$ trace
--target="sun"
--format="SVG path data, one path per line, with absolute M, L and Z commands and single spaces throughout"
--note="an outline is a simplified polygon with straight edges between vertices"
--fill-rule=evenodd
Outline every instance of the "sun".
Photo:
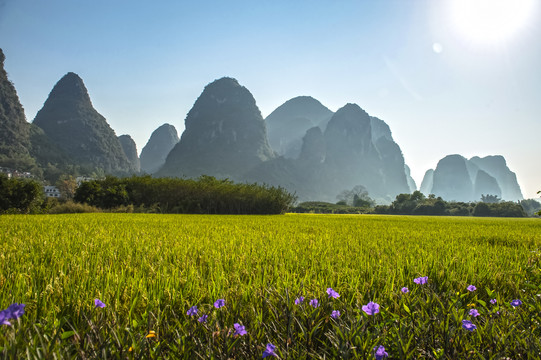
M 455 29 L 467 40 L 476 43 L 492 44 L 504 42 L 513 37 L 524 28 L 526 27 L 534 10 L 535 4 L 537 0 L 453 0 L 449 1 L 450 13 Z

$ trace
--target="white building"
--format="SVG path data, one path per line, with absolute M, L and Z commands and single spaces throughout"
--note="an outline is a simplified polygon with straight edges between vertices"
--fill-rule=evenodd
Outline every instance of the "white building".
M 55 186 L 44 186 L 44 190 L 46 197 L 51 197 L 58 198 L 60 197 L 60 193 L 59 189 Z

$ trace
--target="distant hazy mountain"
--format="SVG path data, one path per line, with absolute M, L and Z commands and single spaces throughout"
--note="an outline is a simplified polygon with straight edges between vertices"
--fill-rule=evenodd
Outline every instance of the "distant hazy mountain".
M 439 161 L 435 170 L 427 170 L 421 186 L 421 192 L 428 194 L 432 193 L 446 200 L 467 201 L 479 201 L 482 195 L 496 195 L 504 200 L 511 201 L 523 200 L 523 197 L 515 175 L 507 166 L 505 159 L 501 156 L 488 156 L 484 158 L 474 157 L 468 160 L 459 155 L 450 155 Z
M 140 172 L 140 161 L 138 156 L 136 144 L 134 140 L 128 135 L 120 135 L 118 139 L 125 154 L 132 167 L 136 172 Z
M 426 195 L 427 195 L 431 194 L 433 186 L 433 183 L 434 169 L 430 169 L 426 171 L 421 184 L 420 188 L 420 192 L 421 192 Z
M 185 129 L 180 140 L 170 152 L 163 167 L 157 174 L 161 176 L 181 176 L 194 177 L 204 174 L 221 178 L 242 179 L 243 174 L 263 162 L 274 158 L 274 154 L 268 143 L 265 123 L 251 93 L 234 79 L 230 78 L 222 78 L 207 85 L 188 114 L 185 121 Z
M 100 168 L 109 173 L 129 173 L 136 170 L 128 160 L 122 149 L 120 142 L 104 117 L 99 114 L 93 107 L 86 88 L 81 78 L 77 74 L 69 72 L 53 88 L 43 107 L 37 114 L 33 123 L 42 129 L 49 138 L 59 147 L 69 154 L 78 164 L 88 167 Z
M 5 56 L 0 48 L 0 166 L 19 168 L 24 166 L 23 170 L 27 171 L 29 167 L 33 166 L 35 162 L 30 155 L 30 127 L 26 120 L 23 108 L 13 85 L 9 80 L 4 67 Z
M 410 190 L 410 193 L 412 193 L 417 190 L 417 186 L 414 179 L 412 178 L 411 173 L 409 166 L 405 165 L 405 170 L 406 178 L 409 190 Z
M 459 155 L 449 155 L 439 161 L 433 175 L 433 186 L 431 192 L 438 196 L 441 196 L 444 200 L 469 201 L 473 198 L 473 184 L 470 178 L 466 164 L 466 159 Z
M 405 171 L 405 166 L 403 157 L 399 147 L 385 131 L 378 134 L 372 135 L 372 123 L 382 121 L 371 117 L 356 104 L 348 104 L 336 112 L 329 122 L 324 134 L 327 146 L 326 166 L 330 174 L 336 174 L 333 178 L 333 191 L 337 193 L 345 189 L 350 189 L 357 185 L 362 185 L 367 189 L 371 196 L 378 198 L 393 197 L 397 194 L 409 192 Z
M 482 170 L 478 170 L 476 176 L 474 183 L 473 198 L 477 201 L 481 199 L 482 195 L 495 195 L 501 198 L 501 189 L 499 185 L 497 180 L 484 171 Z
M 496 179 L 498 184 L 501 189 L 501 195 L 502 199 L 511 201 L 522 200 L 523 196 L 515 173 L 508 168 L 505 158 L 499 155 L 487 156 L 483 158 L 477 157 L 472 157 L 469 161 L 477 166 L 488 174 Z
M 364 185 L 372 196 L 382 202 L 389 202 L 399 193 L 409 192 L 403 157 L 399 147 L 393 140 L 390 130 L 383 121 L 371 117 L 356 104 L 347 104 L 333 115 L 323 132 L 320 127 L 313 127 L 308 130 L 303 138 L 300 155 L 297 159 L 281 158 L 261 164 L 247 175 L 247 180 L 279 185 L 297 194 L 300 200 L 313 200 L 336 201 L 336 197 L 341 191 L 351 189 L 357 185 Z M 372 128 L 373 122 L 376 129 Z
M 267 126 L 269 143 L 275 152 L 288 158 L 297 158 L 301 150 L 302 143 L 302 139 L 308 129 L 318 125 L 323 131 L 327 123 L 333 115 L 331 111 L 314 98 L 307 96 L 300 96 L 289 100 L 274 110 L 265 120 Z
M 179 141 L 178 133 L 174 126 L 169 124 L 163 124 L 152 133 L 146 145 L 142 149 L 140 157 L 141 171 L 145 173 L 152 174 L 159 170 L 164 164 L 168 154 Z
M 67 154 L 52 142 L 39 127 L 27 122 L 23 109 L 13 85 L 9 80 L 3 66 L 5 58 L 0 48 L 0 166 L 20 171 L 29 171 L 36 176 L 55 177 L 68 166 L 73 170 L 76 166 Z M 44 167 L 48 170 L 43 173 Z

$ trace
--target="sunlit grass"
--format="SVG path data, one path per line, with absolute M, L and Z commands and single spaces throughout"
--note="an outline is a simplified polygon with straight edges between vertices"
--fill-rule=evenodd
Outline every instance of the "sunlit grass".
M 268 341 L 273 340 L 282 355 L 289 340 L 289 357 L 318 357 L 309 348 L 328 357 L 339 356 L 331 350 L 333 341 L 339 341 L 338 332 L 365 330 L 372 326 L 371 335 L 359 333 L 359 342 L 367 341 L 362 354 L 373 348 L 372 341 L 390 339 L 386 347 L 398 352 L 397 337 L 414 335 L 429 307 L 445 321 L 454 316 L 451 328 L 462 332 L 459 323 L 466 315 L 459 307 L 477 299 L 485 302 L 484 316 L 491 308 L 487 301 L 494 296 L 502 305 L 516 298 L 535 298 L 541 284 L 532 284 L 530 263 L 541 246 L 541 223 L 536 219 L 482 219 L 439 217 L 288 215 L 282 216 L 217 216 L 106 214 L 44 216 L 0 216 L 0 240 L 3 245 L 0 262 L 0 308 L 15 302 L 27 304 L 19 341 L 47 333 L 53 350 L 77 352 L 96 343 L 115 356 L 132 347 L 130 354 L 147 351 L 165 355 L 197 353 L 204 358 L 217 351 L 208 341 L 238 349 L 237 357 L 260 355 Z M 304 306 L 302 314 L 293 302 L 300 295 L 325 301 L 316 311 Z M 360 308 L 372 300 L 383 307 L 378 320 L 366 319 Z M 209 323 L 204 326 L 185 314 L 193 304 L 209 314 Z M 231 340 L 225 332 L 237 322 L 245 324 L 248 336 Z M 314 335 L 314 343 L 305 342 L 307 335 L 292 334 L 292 328 L 302 332 L 319 325 L 323 331 Z M 334 309 L 325 292 L 330 286 L 340 293 L 339 309 Z M 53 334 L 74 331 L 81 339 L 77 342 L 53 339 Z M 403 286 L 410 287 L 407 306 L 419 312 L 417 319 L 404 310 Z M 99 323 L 102 334 L 83 336 L 90 322 Z M 7 349 L 17 344 L 17 339 L 0 335 L 0 345 Z M 427 275 L 430 283 L 422 290 L 412 280 Z M 220 313 L 211 306 L 218 299 L 226 299 L 227 306 Z M 96 297 L 108 305 L 103 309 L 93 309 Z M 342 310 L 339 320 L 330 320 L 331 310 Z M 471 284 L 476 286 L 475 298 L 465 288 Z M 150 330 L 157 332 L 157 339 L 145 337 Z M 434 342 L 435 352 L 442 348 L 440 339 Z M 410 344 L 416 356 L 420 356 L 416 344 Z M 476 332 L 485 334 L 486 325 Z M 403 328 L 392 322 L 398 319 Z

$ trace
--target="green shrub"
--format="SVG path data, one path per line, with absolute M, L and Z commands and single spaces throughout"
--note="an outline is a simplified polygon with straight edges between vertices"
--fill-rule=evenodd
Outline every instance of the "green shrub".
M 48 211 L 49 214 L 63 214 L 84 213 L 93 213 L 100 212 L 100 209 L 90 205 L 86 204 L 77 203 L 70 201 L 68 201 L 63 203 L 59 203 L 51 207 Z

